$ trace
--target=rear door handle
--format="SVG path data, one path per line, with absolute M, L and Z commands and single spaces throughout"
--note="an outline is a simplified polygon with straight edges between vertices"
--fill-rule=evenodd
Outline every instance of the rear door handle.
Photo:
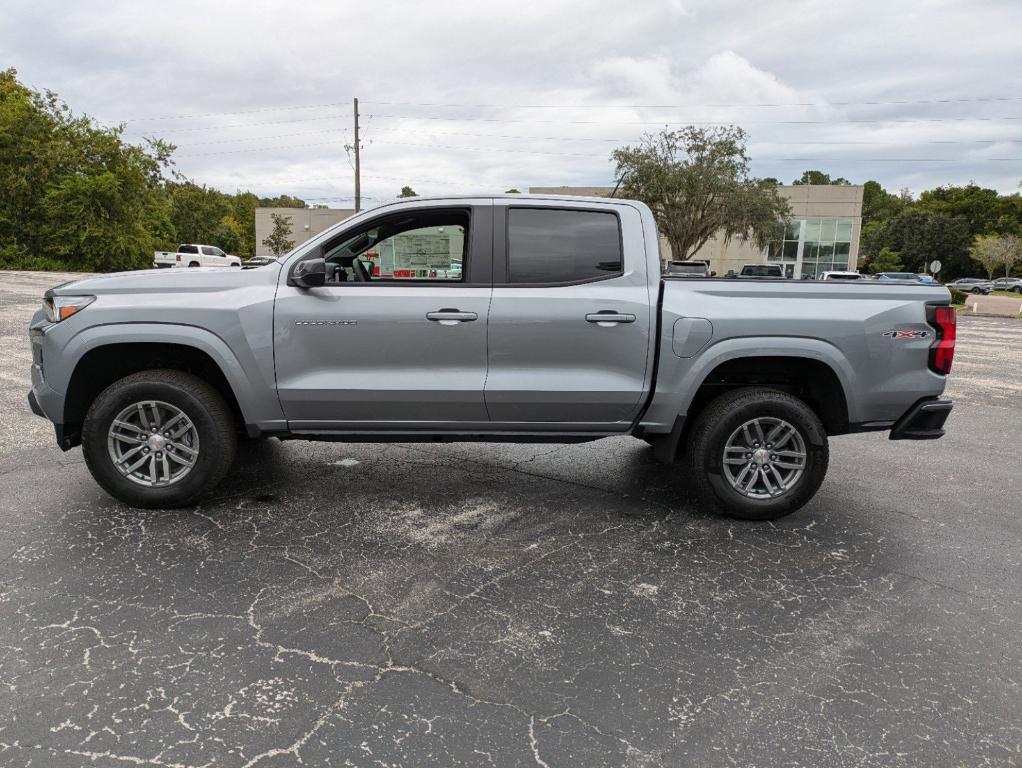
M 457 309 L 447 308 L 443 308 L 438 310 L 426 313 L 426 318 L 431 321 L 437 322 L 442 325 L 454 325 L 463 322 L 469 322 L 477 320 L 478 316 L 476 312 L 464 312 Z
M 635 314 L 620 313 L 610 310 L 602 310 L 595 313 L 589 313 L 585 315 L 585 321 L 597 324 L 604 327 L 610 327 L 620 323 L 631 323 L 635 322 L 636 318 Z

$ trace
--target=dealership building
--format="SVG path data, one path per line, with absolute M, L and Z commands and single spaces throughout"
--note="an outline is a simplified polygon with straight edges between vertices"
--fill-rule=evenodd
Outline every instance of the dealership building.
M 711 270 L 722 276 L 730 271 L 738 272 L 744 264 L 776 263 L 782 265 L 786 275 L 794 278 L 813 279 L 826 270 L 856 270 L 861 226 L 863 187 L 854 185 L 793 185 L 778 187 L 778 193 L 788 200 L 792 216 L 777 240 L 764 249 L 737 239 L 726 242 L 720 237 L 712 238 L 690 258 L 709 262 Z M 557 195 L 610 196 L 614 187 L 530 187 L 529 193 Z M 661 237 L 661 255 L 664 262 L 672 258 L 670 245 Z
M 786 226 L 779 229 L 777 239 L 764 250 L 735 238 L 726 243 L 721 237 L 713 237 L 693 255 L 692 259 L 709 261 L 711 270 L 720 275 L 739 271 L 744 264 L 776 263 L 781 265 L 789 278 L 814 279 L 826 270 L 856 270 L 861 226 L 863 186 L 850 185 L 793 185 L 778 187 L 778 192 L 789 201 L 791 217 Z M 271 213 L 290 217 L 292 232 L 290 238 L 298 245 L 355 213 L 350 209 L 312 208 L 257 208 L 255 213 L 256 255 L 269 255 L 269 249 L 262 243 L 273 229 Z M 530 187 L 529 192 L 535 194 L 608 197 L 613 193 L 613 187 Z M 668 241 L 661 237 L 661 256 L 664 261 L 673 259 Z

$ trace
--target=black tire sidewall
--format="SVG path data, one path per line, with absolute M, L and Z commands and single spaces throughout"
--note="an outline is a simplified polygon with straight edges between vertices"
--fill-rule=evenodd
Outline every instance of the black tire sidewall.
M 759 397 L 738 402 L 704 431 L 695 456 L 707 487 L 726 514 L 748 520 L 769 520 L 788 514 L 805 505 L 818 489 L 826 473 L 829 456 L 826 433 L 818 418 L 807 406 L 780 392 L 763 391 Z M 762 417 L 773 417 L 783 419 L 797 429 L 806 445 L 807 454 L 805 470 L 794 486 L 780 497 L 772 499 L 752 499 L 737 492 L 725 477 L 723 467 L 724 446 L 733 432 L 747 421 Z
M 89 468 L 97 482 L 114 497 L 136 507 L 151 508 L 179 506 L 200 495 L 220 472 L 220 457 L 234 451 L 228 451 L 219 425 L 208 407 L 197 394 L 175 383 L 130 377 L 112 385 L 97 398 L 86 417 L 83 427 L 83 453 Z M 195 465 L 185 477 L 175 484 L 160 488 L 145 487 L 130 481 L 117 470 L 110 457 L 107 444 L 109 428 L 115 416 L 132 403 L 145 400 L 160 400 L 181 409 L 193 423 L 199 435 L 199 455 Z

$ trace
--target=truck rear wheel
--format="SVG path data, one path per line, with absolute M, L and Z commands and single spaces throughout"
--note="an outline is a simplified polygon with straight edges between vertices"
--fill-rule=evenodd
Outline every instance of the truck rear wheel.
M 829 461 L 829 450 L 826 432 L 818 416 L 801 400 L 781 391 L 764 388 L 743 388 L 721 395 L 706 406 L 693 426 L 689 442 L 693 476 L 700 496 L 729 516 L 749 520 L 772 520 L 794 512 L 806 504 L 816 493 L 824 479 Z
M 134 508 L 166 508 L 186 506 L 219 483 L 229 470 L 236 453 L 235 423 L 230 409 L 216 390 L 202 379 L 184 372 L 166 369 L 144 371 L 130 375 L 110 385 L 93 402 L 84 420 L 82 434 L 83 455 L 93 477 L 112 496 Z

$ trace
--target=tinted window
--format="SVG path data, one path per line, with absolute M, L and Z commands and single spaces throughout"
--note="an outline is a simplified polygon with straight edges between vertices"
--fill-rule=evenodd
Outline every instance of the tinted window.
M 508 213 L 508 257 L 509 281 L 516 283 L 541 283 L 566 282 L 609 277 L 622 271 L 622 258 L 618 219 L 614 213 L 544 209 L 511 208 Z
M 198 250 L 197 246 L 183 244 L 179 246 L 179 252 L 189 254 L 197 254 Z

